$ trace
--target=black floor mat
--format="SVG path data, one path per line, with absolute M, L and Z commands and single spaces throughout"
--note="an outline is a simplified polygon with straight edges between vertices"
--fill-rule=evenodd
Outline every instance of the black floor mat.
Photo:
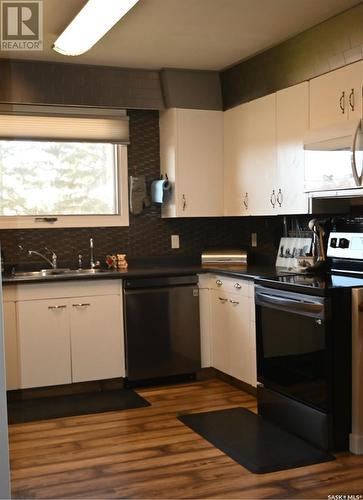
M 264 473 L 288 469 L 333 460 L 334 456 L 316 448 L 303 440 L 289 433 L 272 423 L 246 409 L 239 407 L 225 410 L 179 416 L 179 420 L 196 432 L 238 463 L 254 473 Z
M 121 390 L 103 391 L 68 395 L 25 400 L 8 401 L 8 424 L 14 424 L 40 420 L 105 412 L 118 410 L 131 409 L 149 406 L 151 405 L 134 391 L 129 389 L 119 389 Z

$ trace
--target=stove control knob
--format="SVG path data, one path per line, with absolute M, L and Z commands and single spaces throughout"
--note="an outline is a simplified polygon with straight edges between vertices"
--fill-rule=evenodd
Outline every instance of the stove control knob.
M 349 243 L 350 243 L 348 239 L 344 238 L 340 238 L 339 241 L 339 248 L 340 248 L 344 249 L 349 247 Z
M 330 247 L 335 248 L 337 247 L 337 238 L 331 238 L 330 243 Z

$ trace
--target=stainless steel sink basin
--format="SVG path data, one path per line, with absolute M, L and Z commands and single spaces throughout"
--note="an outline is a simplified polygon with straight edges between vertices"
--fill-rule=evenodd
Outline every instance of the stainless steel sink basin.
M 40 277 L 53 276 L 62 275 L 71 272 L 71 270 L 69 269 L 64 269 L 60 268 L 58 269 L 45 269 L 37 271 L 17 272 L 13 273 L 15 277 Z
M 16 277 L 33 278 L 52 277 L 68 275 L 92 275 L 100 273 L 111 273 L 115 271 L 105 269 L 97 268 L 74 269 L 64 268 L 60 268 L 58 269 L 45 269 L 37 271 L 15 272 L 13 276 Z
M 107 273 L 114 272 L 114 271 L 106 269 L 98 268 L 86 268 L 84 269 L 71 270 L 70 272 L 72 273 L 81 274 L 88 274 Z

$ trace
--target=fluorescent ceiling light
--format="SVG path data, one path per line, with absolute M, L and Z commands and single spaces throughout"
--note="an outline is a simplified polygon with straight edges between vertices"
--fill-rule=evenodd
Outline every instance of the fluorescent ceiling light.
M 139 1 L 140 0 L 89 0 L 56 41 L 53 46 L 54 50 L 64 55 L 75 56 L 82 54 L 89 50 L 98 41 Z

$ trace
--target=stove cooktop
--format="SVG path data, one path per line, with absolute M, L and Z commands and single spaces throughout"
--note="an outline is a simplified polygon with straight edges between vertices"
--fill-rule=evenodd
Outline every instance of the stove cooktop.
M 350 288 L 363 287 L 363 276 L 354 276 L 336 273 L 313 274 L 301 273 L 290 275 L 278 276 L 256 280 L 256 283 L 266 286 L 272 286 L 275 288 L 284 289 L 288 289 L 297 291 L 301 290 L 309 293 L 323 295 L 327 291 L 340 288 Z

